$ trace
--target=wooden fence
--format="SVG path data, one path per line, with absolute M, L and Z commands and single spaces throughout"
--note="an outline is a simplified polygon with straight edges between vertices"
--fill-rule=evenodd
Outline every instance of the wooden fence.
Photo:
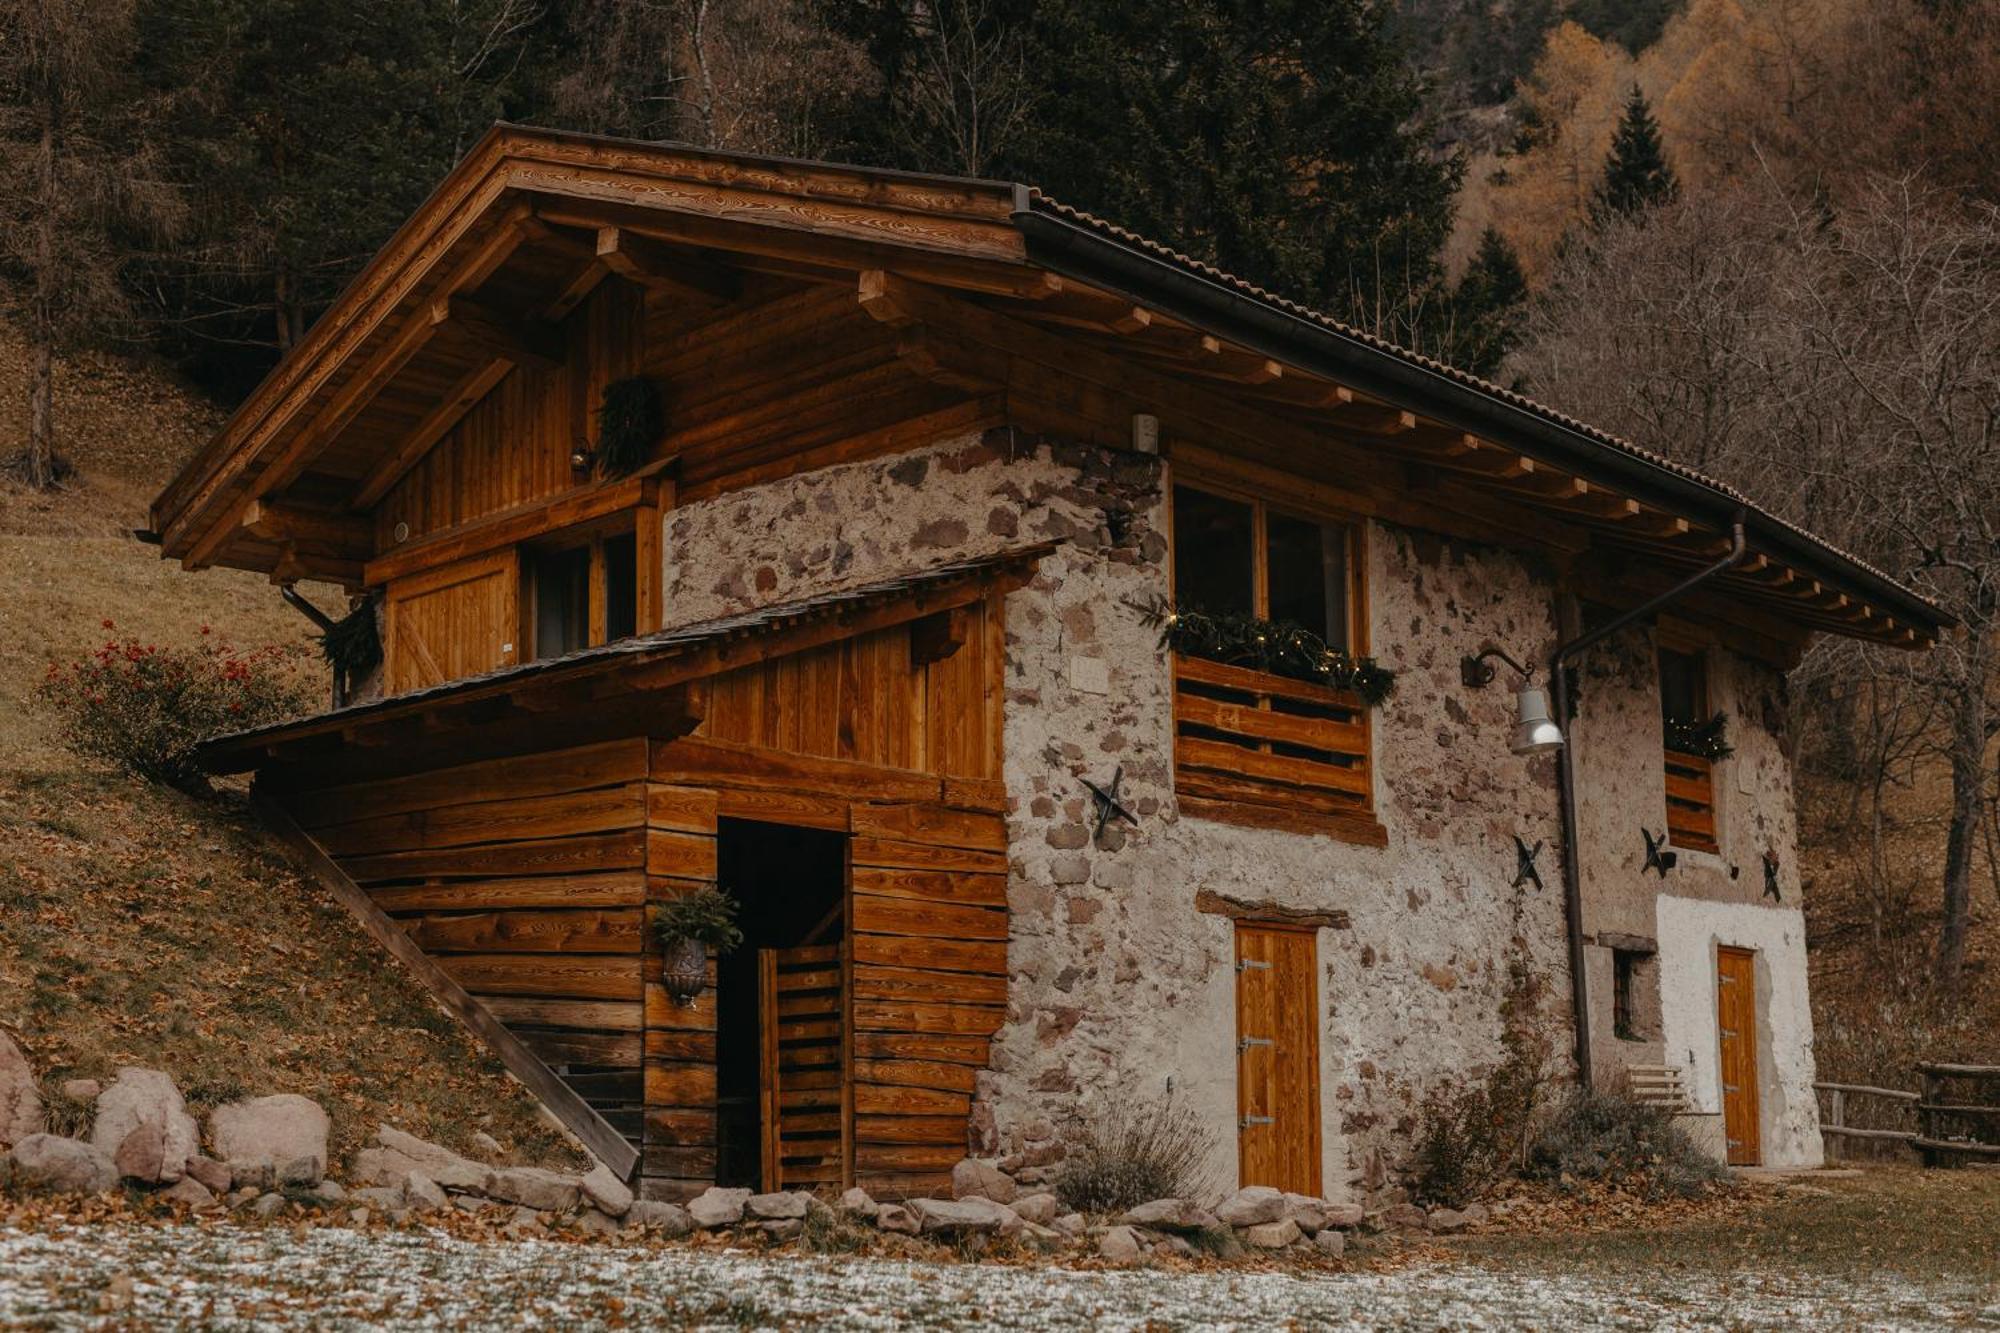
M 1845 1155 L 1835 1147 L 1847 1140 L 1896 1143 L 1917 1150 L 1926 1166 L 1952 1166 L 1967 1158 L 2000 1159 L 2000 1099 L 1986 1089 L 2000 1090 L 2000 1066 L 1929 1063 L 1917 1066 L 1923 1087 L 1921 1093 L 1856 1084 L 1814 1083 L 1815 1090 L 1829 1096 L 1820 1132 L 1829 1139 L 1829 1159 Z M 1916 1116 L 1915 1128 L 1864 1127 L 1848 1125 L 1849 1098 L 1884 1100 Z

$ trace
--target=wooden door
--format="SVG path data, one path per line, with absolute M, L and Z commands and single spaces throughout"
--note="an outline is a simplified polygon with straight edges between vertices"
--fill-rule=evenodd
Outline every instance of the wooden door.
M 759 951 L 760 1096 L 763 1188 L 768 1191 L 838 1187 L 844 1184 L 846 1128 L 844 1110 L 843 970 L 840 945 L 818 945 Z
M 1717 1016 L 1720 1046 L 1720 1069 L 1728 1163 L 1732 1165 L 1757 1165 L 1761 1161 L 1758 1059 L 1756 1044 L 1757 1005 L 1755 975 L 1755 953 L 1722 945 L 1717 954 Z
M 1315 1196 L 1321 1193 L 1315 935 L 1311 931 L 1238 922 L 1236 935 L 1240 1185 L 1264 1185 Z
M 391 583 L 386 609 L 385 689 L 392 695 L 512 665 L 519 660 L 519 567 L 516 552 L 510 549 L 415 574 Z

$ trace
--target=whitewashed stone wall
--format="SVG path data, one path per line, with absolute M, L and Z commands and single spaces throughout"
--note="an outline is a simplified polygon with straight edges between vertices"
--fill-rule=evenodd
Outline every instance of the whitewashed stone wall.
M 1550 578 L 1515 555 L 1371 523 L 1366 531 L 1374 655 L 1399 674 L 1395 692 L 1376 714 L 1377 807 L 1390 839 L 1385 849 L 1177 817 L 1172 794 L 1170 665 L 1136 608 L 1168 589 L 1164 494 L 1158 460 L 997 431 L 889 459 L 830 468 L 680 508 L 667 515 L 665 598 L 669 625 L 787 601 L 1048 540 L 1061 542 L 1031 585 L 1009 596 L 1005 773 L 1010 799 L 1011 1003 L 977 1099 L 976 1146 L 1031 1174 L 1055 1161 L 1063 1122 L 1121 1101 L 1176 1095 L 1216 1129 L 1212 1184 L 1236 1180 L 1233 925 L 1193 909 L 1196 891 L 1351 914 L 1350 929 L 1318 931 L 1324 1178 L 1328 1193 L 1387 1184 L 1404 1154 L 1425 1092 L 1442 1081 L 1472 1077 L 1499 1057 L 1500 1010 L 1515 955 L 1542 977 L 1558 1050 L 1569 1046 L 1554 763 L 1510 756 L 1511 688 L 1464 689 L 1458 660 L 1492 639 L 1526 660 L 1545 660 L 1555 641 Z M 1093 846 L 1084 777 L 1107 784 L 1118 766 L 1137 830 L 1115 827 Z M 1513 888 L 1516 833 L 1542 851 L 1542 887 Z

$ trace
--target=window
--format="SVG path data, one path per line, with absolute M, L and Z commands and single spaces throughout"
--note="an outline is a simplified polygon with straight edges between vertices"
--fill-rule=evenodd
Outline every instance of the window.
M 1661 645 L 1657 658 L 1663 727 L 1667 737 L 1664 763 L 1668 841 L 1679 848 L 1709 852 L 1718 852 L 1713 760 L 1673 749 L 1676 724 L 1699 726 L 1711 718 L 1706 685 L 1706 657 L 1701 651 L 1685 646 Z
M 1176 785 L 1183 811 L 1199 817 L 1336 836 L 1379 845 L 1385 836 L 1373 816 L 1368 710 L 1356 695 L 1320 684 L 1267 673 L 1243 662 L 1214 661 L 1183 654 L 1176 656 Z M 1180 484 L 1172 492 L 1174 599 L 1182 611 L 1296 623 L 1340 651 L 1362 651 L 1359 582 L 1354 528 L 1220 487 Z
M 637 542 L 634 533 L 622 532 L 565 545 L 527 551 L 524 565 L 525 609 L 534 659 L 547 659 L 631 636 L 636 632 L 638 612 Z

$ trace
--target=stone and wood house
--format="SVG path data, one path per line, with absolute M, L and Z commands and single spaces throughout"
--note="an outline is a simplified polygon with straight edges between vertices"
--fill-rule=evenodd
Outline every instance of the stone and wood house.
M 1383 343 L 1026 188 L 500 127 L 484 138 L 153 505 L 164 557 L 343 586 L 380 637 L 381 667 L 324 714 L 210 743 L 214 770 L 254 773 L 257 803 L 402 963 L 421 975 L 600 1156 L 662 1198 L 720 1183 L 928 1192 L 967 1154 L 1046 1174 L 1077 1119 L 1174 1101 L 1215 1132 L 1214 1180 L 1336 1196 L 1394 1183 L 1426 1093 L 1492 1067 L 1508 1023 L 1542 1022 L 1565 1070 L 1677 1101 L 1732 1163 L 1820 1161 L 1784 680 L 1815 633 L 1923 649 L 1946 623 L 1936 608 L 1720 484 L 1508 391 Z M 653 913 L 703 884 L 733 896 L 746 937 L 688 1004 L 667 994 Z

